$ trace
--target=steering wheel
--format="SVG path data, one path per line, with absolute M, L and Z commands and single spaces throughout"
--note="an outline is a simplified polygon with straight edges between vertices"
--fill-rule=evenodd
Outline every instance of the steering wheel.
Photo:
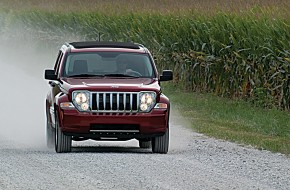
M 131 70 L 127 72 L 127 73 L 131 75 L 132 74 L 134 76 L 141 77 L 142 75 L 142 74 L 136 71 Z

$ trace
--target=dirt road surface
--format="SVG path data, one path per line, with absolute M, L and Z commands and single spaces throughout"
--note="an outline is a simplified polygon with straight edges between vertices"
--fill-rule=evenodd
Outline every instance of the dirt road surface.
M 139 150 L 137 141 L 133 140 L 125 142 L 96 142 L 92 141 L 73 143 L 73 153 L 59 154 L 45 147 L 45 126 L 44 99 L 49 86 L 43 78 L 43 69 L 52 68 L 57 51 L 53 54 L 43 54 L 29 48 L 15 49 L 0 47 L 0 57 L 1 72 L 0 77 L 1 84 L 0 91 L 0 190 L 51 189 L 140 189 L 215 189 L 265 189 L 290 189 L 290 158 L 284 155 L 272 153 L 213 139 L 194 132 L 188 129 L 188 124 L 173 107 L 171 120 L 170 147 L 169 153 L 165 155 L 159 154 L 152 154 L 150 150 Z

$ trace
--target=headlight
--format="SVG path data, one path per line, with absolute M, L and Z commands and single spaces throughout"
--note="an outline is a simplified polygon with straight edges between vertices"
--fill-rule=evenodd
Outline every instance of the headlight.
M 90 109 L 89 104 L 89 92 L 85 91 L 76 91 L 74 92 L 73 93 L 73 97 L 72 95 L 73 101 L 73 102 L 76 107 L 79 111 L 88 111 Z
M 139 103 L 140 107 L 139 107 L 141 112 L 147 112 L 151 111 L 155 104 L 156 100 L 156 93 L 154 92 L 141 92 L 139 97 L 140 101 Z
M 77 94 L 75 98 L 76 103 L 79 105 L 83 104 L 81 103 L 86 103 L 88 99 L 87 95 L 85 93 L 81 93 L 81 92 Z

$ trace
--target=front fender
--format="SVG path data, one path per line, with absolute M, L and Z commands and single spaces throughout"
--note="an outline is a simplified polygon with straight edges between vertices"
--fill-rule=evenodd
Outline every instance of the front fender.
M 166 119 L 166 123 L 169 128 L 169 124 L 170 112 L 170 102 L 168 97 L 167 97 L 163 94 L 161 94 L 160 97 L 159 103 L 166 103 L 167 105 Z
M 57 94 L 55 98 L 55 105 L 57 106 L 61 106 L 59 105 L 63 102 L 70 102 L 68 95 L 61 92 Z
M 170 102 L 168 97 L 166 97 L 163 93 L 162 95 L 161 93 L 159 102 L 162 103 L 166 103 L 168 105 L 168 109 L 170 109 Z
M 69 98 L 68 95 L 61 92 L 60 93 L 56 95 L 55 99 L 54 110 L 56 115 L 57 113 L 57 115 L 59 119 L 58 123 L 59 123 L 60 128 L 62 128 L 63 124 L 62 125 L 63 116 L 63 112 L 60 107 L 60 104 L 64 102 L 69 102 Z

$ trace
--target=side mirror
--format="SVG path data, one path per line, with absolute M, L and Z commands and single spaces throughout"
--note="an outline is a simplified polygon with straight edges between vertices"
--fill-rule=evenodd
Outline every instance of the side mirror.
M 170 70 L 164 70 L 162 73 L 161 77 L 160 75 L 160 81 L 169 81 L 173 79 L 173 72 Z
M 48 80 L 57 80 L 57 75 L 56 75 L 54 70 L 45 70 L 45 74 L 44 78 Z

